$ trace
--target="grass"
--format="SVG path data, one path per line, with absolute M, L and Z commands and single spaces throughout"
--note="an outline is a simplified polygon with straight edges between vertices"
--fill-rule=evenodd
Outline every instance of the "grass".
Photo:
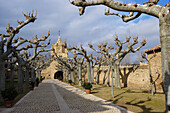
M 164 94 L 158 94 L 152 95 L 146 91 L 140 90 L 131 90 L 126 88 L 120 89 L 114 89 L 114 97 L 111 96 L 111 87 L 107 87 L 100 85 L 94 85 L 93 83 L 93 87 L 92 94 L 96 96 L 106 100 L 122 107 L 134 112 L 150 113 L 153 112 L 155 113 L 156 111 L 157 113 L 164 112 L 165 110 L 165 98 Z M 83 88 L 77 85 L 74 85 L 74 86 L 83 90 L 84 90 Z

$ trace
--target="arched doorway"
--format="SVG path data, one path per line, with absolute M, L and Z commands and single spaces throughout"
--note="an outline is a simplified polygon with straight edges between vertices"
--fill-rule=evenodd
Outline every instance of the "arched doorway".
M 63 72 L 61 71 L 57 71 L 54 75 L 54 79 L 64 80 L 63 79 Z

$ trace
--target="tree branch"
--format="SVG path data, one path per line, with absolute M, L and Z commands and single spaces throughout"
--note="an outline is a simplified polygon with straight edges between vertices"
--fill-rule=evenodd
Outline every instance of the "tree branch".
M 116 2 L 112 0 L 93 0 L 89 1 L 83 0 L 77 0 L 70 2 L 70 3 L 76 6 L 84 8 L 81 10 L 79 10 L 79 12 L 81 15 L 84 14 L 85 11 L 84 11 L 86 7 L 90 6 L 99 5 L 104 5 L 110 8 L 118 11 L 131 12 L 139 12 L 136 15 L 127 17 L 126 18 L 117 14 L 116 15 L 124 18 L 124 21 L 129 21 L 134 19 L 138 17 L 143 13 L 154 16 L 158 18 L 159 18 L 159 13 L 161 12 L 168 13 L 168 9 L 165 7 L 156 5 L 158 1 L 158 0 L 155 1 L 157 2 L 151 3 L 153 5 L 150 5 L 146 4 L 142 5 L 135 3 L 137 4 L 127 4 L 119 2 Z M 162 11 L 163 10 L 165 11 Z

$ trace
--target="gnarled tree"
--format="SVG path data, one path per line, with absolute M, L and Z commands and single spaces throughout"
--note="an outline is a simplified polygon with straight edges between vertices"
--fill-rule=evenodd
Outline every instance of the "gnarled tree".
M 77 57 L 77 56 L 76 54 L 74 58 L 73 56 L 75 62 L 78 66 L 78 76 L 79 86 L 82 86 L 82 68 L 85 68 L 82 66 L 84 62 L 84 57 L 80 58 L 82 57 Z
M 137 51 L 146 44 L 146 41 L 144 40 L 142 41 L 140 46 L 135 49 L 132 47 L 138 43 L 137 38 L 138 40 L 138 36 L 134 38 L 133 39 L 133 43 L 128 43 L 130 40 L 131 36 L 127 37 L 126 36 L 126 41 L 122 42 L 123 41 L 119 40 L 117 35 L 116 34 L 115 41 L 114 39 L 116 46 L 117 44 L 118 48 L 116 48 L 114 53 L 109 52 L 109 50 L 115 49 L 113 48 L 115 47 L 108 46 L 107 43 L 107 41 L 104 45 L 102 42 L 102 44 L 98 46 L 99 50 L 94 49 L 92 45 L 90 43 L 89 46 L 91 48 L 98 53 L 100 53 L 106 56 L 108 56 L 109 59 L 110 57 L 110 61 L 111 71 L 113 71 L 112 67 L 113 67 L 114 64 L 115 81 L 115 87 L 117 88 L 121 88 L 120 80 L 120 76 L 119 67 L 120 63 L 127 54 L 131 52 L 135 53 Z M 123 45 L 126 44 L 127 42 L 128 44 L 127 48 L 123 50 Z M 112 74 L 111 73 L 112 81 L 113 79 L 113 72 L 111 72 Z M 113 87 L 113 81 L 112 82 L 112 89 Z
M 146 59 L 149 65 L 149 75 L 150 79 L 151 91 L 152 96 L 154 94 L 153 89 L 153 79 L 151 71 L 150 60 L 156 56 L 155 52 L 153 50 L 154 54 L 154 55 L 149 58 L 148 59 L 145 53 L 141 54 L 142 58 Z
M 6 29 L 7 34 L 0 34 L 1 38 L 0 45 L 0 63 L 1 61 L 0 70 L 0 91 L 4 90 L 5 88 L 5 78 L 4 67 L 4 63 L 5 59 L 7 59 L 9 54 L 10 54 L 17 48 L 21 45 L 26 42 L 29 42 L 29 40 L 22 40 L 24 39 L 20 37 L 21 40 L 19 42 L 17 37 L 17 39 L 14 39 L 15 36 L 18 32 L 19 34 L 20 29 L 30 23 L 35 21 L 36 19 L 37 12 L 34 17 L 33 13 L 34 12 L 30 13 L 25 14 L 23 15 L 27 18 L 26 19 L 25 21 L 21 21 L 19 22 L 18 20 L 19 25 L 18 26 L 14 28 L 9 25 L 11 24 L 8 24 L 7 31 Z
M 91 1 L 83 0 L 74 0 L 76 1 L 71 1 L 71 5 L 72 4 L 79 7 L 79 14 L 81 15 L 85 12 L 85 8 L 89 6 L 99 5 L 103 5 L 118 11 L 129 12 L 129 15 L 122 15 L 118 13 L 110 13 L 110 11 L 105 12 L 105 15 L 115 15 L 121 17 L 124 22 L 128 22 L 137 18 L 142 14 L 145 14 L 153 16 L 159 19 L 160 34 L 161 50 L 161 55 L 162 71 L 164 87 L 166 103 L 166 112 L 170 111 L 170 59 L 170 45 L 169 47 L 170 39 L 170 2 L 167 3 L 166 6 L 157 5 L 159 1 L 160 0 L 150 0 L 142 5 L 135 3 L 136 4 L 129 3 L 129 4 L 113 1 L 115 0 L 89 0 Z
M 91 56 L 92 62 L 91 60 L 92 64 L 92 74 L 91 72 L 92 76 L 91 74 L 92 78 L 94 77 L 94 68 L 97 64 L 98 66 L 97 67 L 97 71 L 95 83 L 98 84 L 99 84 L 99 80 L 100 68 L 103 61 L 103 58 L 102 53 L 100 57 L 99 56 L 95 57 Z M 93 60 L 94 60 L 94 61 L 93 62 Z M 93 80 L 94 79 L 92 79 L 92 80 Z
M 86 50 L 85 50 L 82 45 L 81 43 L 79 48 L 75 45 L 72 47 L 67 47 L 67 50 L 70 51 L 74 50 L 76 52 L 74 54 L 78 55 L 82 55 L 86 60 L 87 72 L 87 74 L 88 82 L 91 83 L 91 65 L 90 64 L 91 60 L 90 56 L 92 55 L 88 55 Z

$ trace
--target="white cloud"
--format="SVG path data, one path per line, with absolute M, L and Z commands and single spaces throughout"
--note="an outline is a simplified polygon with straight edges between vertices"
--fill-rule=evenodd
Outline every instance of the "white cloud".
M 30 11 L 34 9 L 38 11 L 37 20 L 32 24 L 27 25 L 21 30 L 19 35 L 21 35 L 25 38 L 30 38 L 36 34 L 41 38 L 41 34 L 47 35 L 48 30 L 52 31 L 51 32 L 50 38 L 52 38 L 52 43 L 56 43 L 58 36 L 58 31 L 61 30 L 61 37 L 63 41 L 67 40 L 68 43 L 73 44 L 79 44 L 82 42 L 87 49 L 87 43 L 98 44 L 103 41 L 107 41 L 112 44 L 116 32 L 120 38 L 120 39 L 125 40 L 126 35 L 129 35 L 129 31 L 132 36 L 139 35 L 140 42 L 144 36 L 148 43 L 144 49 L 148 49 L 153 46 L 159 44 L 159 28 L 158 19 L 144 15 L 141 16 L 139 21 L 132 21 L 128 23 L 124 23 L 119 17 L 115 16 L 105 16 L 104 11 L 105 7 L 101 6 L 91 7 L 87 7 L 84 15 L 79 16 L 78 8 L 70 4 L 68 0 L 12 0 L 14 1 L 8 0 L 0 0 L 0 9 L 1 10 L 0 15 L 1 15 L 0 22 L 1 27 L 0 28 L 0 33 L 5 32 L 5 28 L 9 22 L 13 26 L 17 25 L 16 19 L 23 20 L 25 19 L 22 14 L 22 10 L 24 12 Z

